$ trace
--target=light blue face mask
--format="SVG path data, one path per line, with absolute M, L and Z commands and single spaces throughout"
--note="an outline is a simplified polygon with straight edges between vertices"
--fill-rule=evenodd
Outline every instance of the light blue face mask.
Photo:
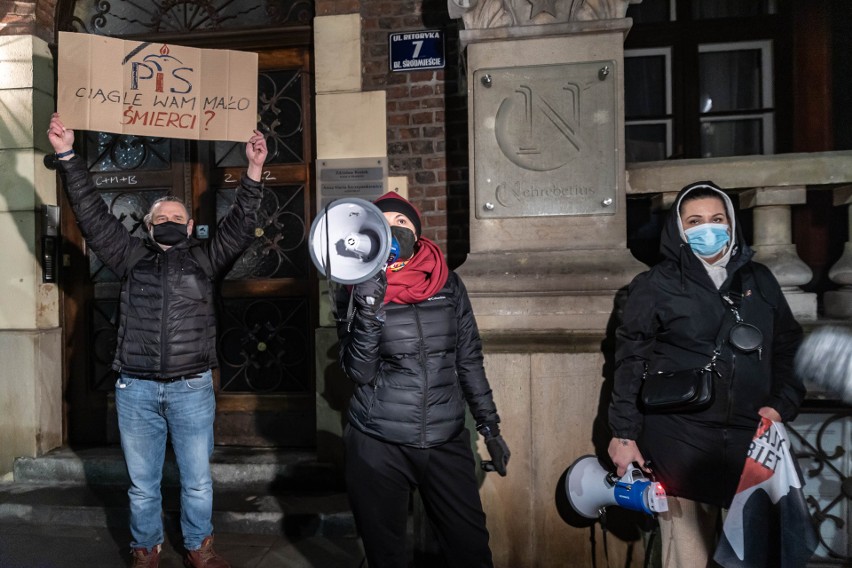
M 729 231 L 728 225 L 716 223 L 706 223 L 685 230 L 684 233 L 691 248 L 698 256 L 706 258 L 712 257 L 719 253 L 730 241 Z

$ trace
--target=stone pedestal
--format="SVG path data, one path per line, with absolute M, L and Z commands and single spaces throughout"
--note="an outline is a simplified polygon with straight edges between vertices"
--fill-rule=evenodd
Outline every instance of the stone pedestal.
M 486 475 L 481 489 L 496 566 L 560 566 L 584 563 L 592 554 L 588 530 L 570 526 L 560 518 L 555 496 L 565 495 L 559 481 L 568 466 L 584 454 L 604 454 L 609 437 L 606 425 L 612 346 L 603 347 L 614 318 L 616 293 L 645 268 L 626 249 L 623 96 L 623 42 L 630 20 L 613 20 L 462 31 L 461 40 L 467 46 L 470 145 L 470 255 L 458 270 L 468 289 L 484 342 L 485 364 L 502 422 L 501 428 L 512 452 L 508 476 Z M 641 566 L 642 553 L 627 561 L 628 547 L 612 534 L 609 543 L 610 563 Z M 488 456 L 482 440 L 477 451 Z M 598 546 L 598 562 L 605 561 Z
M 755 251 L 755 260 L 769 267 L 779 282 L 794 315 L 800 321 L 815 321 L 817 317 L 817 301 L 816 294 L 803 292 L 799 287 L 808 283 L 812 277 L 812 271 L 798 256 L 795 246 L 792 242 L 791 215 L 790 205 L 806 203 L 806 188 L 802 186 L 784 187 L 758 188 L 742 192 L 740 196 L 740 207 L 744 209 L 754 208 L 753 224 L 754 230 L 752 247 Z
M 844 251 L 841 257 L 832 267 L 829 272 L 829 280 L 842 286 L 839 290 L 826 292 L 823 296 L 825 315 L 832 318 L 852 319 L 852 242 L 846 241 Z M 833 199 L 835 206 L 847 206 L 847 212 L 850 232 L 852 236 L 852 210 L 848 210 L 848 206 L 852 201 L 852 186 L 845 186 L 834 190 Z
M 316 123 L 315 128 L 317 161 L 340 159 L 357 160 L 387 155 L 386 91 L 361 91 L 361 74 L 362 60 L 360 50 L 362 31 L 360 14 L 349 14 L 317 17 L 313 19 L 314 39 L 316 106 Z M 343 375 L 337 362 L 337 338 L 325 279 L 319 282 L 319 328 L 315 331 L 317 456 L 320 461 L 331 463 L 342 471 L 343 449 L 341 436 L 345 418 L 344 411 L 352 392 L 351 381 Z

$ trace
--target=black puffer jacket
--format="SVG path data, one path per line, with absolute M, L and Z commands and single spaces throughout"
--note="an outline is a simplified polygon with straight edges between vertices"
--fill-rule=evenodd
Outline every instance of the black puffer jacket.
M 387 442 L 422 448 L 432 447 L 445 443 L 460 433 L 464 426 L 466 401 L 477 424 L 500 422 L 484 370 L 480 337 L 466 290 L 460 278 L 451 271 L 446 284 L 437 294 L 417 304 L 387 304 L 385 323 L 356 311 L 350 328 L 344 321 L 338 325 L 340 363 L 345 373 L 357 384 L 348 412 L 350 424 L 364 433 Z M 339 313 L 345 314 L 349 296 L 344 293 L 338 297 Z
M 67 161 L 59 161 L 66 191 L 86 243 L 113 272 L 123 277 L 120 298 L 120 319 L 114 369 L 147 378 L 166 378 L 201 372 L 217 365 L 214 290 L 213 284 L 191 248 L 198 247 L 209 262 L 213 275 L 218 275 L 227 269 L 253 240 L 263 185 L 243 177 L 235 202 L 209 242 L 188 239 L 164 251 L 151 240 L 132 237 L 125 228 L 110 212 L 92 182 L 82 160 L 76 157 Z M 128 261 L 134 263 L 128 274 Z
M 720 291 L 728 291 L 737 272 L 743 296 L 739 310 L 744 322 L 757 326 L 763 334 L 763 350 L 745 354 L 725 342 L 720 358 L 721 378 L 716 380 L 714 404 L 708 409 L 697 413 L 656 415 L 643 414 L 636 401 L 646 363 L 651 373 L 701 367 L 710 360 L 722 321 L 732 324 L 733 318 L 703 265 L 681 236 L 677 211 L 684 194 L 683 190 L 672 208 L 660 242 L 664 261 L 633 279 L 621 324 L 617 331 L 615 382 L 609 420 L 614 437 L 636 439 L 644 457 L 652 462 L 653 469 L 669 494 L 725 507 L 734 495 L 750 443 L 759 421 L 758 408 L 772 406 L 786 422 L 795 418 L 806 391 L 792 371 L 793 359 L 803 333 L 794 318 L 776 279 L 767 267 L 751 261 L 753 254 L 739 230 L 735 231 L 735 249 L 727 265 L 727 278 Z M 720 191 L 732 221 L 735 217 L 731 201 Z

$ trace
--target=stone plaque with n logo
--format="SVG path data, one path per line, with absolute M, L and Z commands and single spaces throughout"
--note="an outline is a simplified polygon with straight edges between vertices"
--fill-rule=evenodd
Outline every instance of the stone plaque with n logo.
M 479 69 L 474 73 L 473 96 L 475 191 L 475 215 L 480 219 L 513 217 L 615 214 L 618 178 L 615 60 L 577 63 L 504 68 Z

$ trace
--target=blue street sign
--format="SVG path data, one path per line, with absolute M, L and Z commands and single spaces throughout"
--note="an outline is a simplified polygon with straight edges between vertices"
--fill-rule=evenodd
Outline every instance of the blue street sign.
M 402 71 L 412 71 L 428 69 L 441 69 L 445 67 L 444 41 L 444 34 L 442 30 L 425 30 L 389 34 L 389 62 L 390 70 L 395 72 Z

